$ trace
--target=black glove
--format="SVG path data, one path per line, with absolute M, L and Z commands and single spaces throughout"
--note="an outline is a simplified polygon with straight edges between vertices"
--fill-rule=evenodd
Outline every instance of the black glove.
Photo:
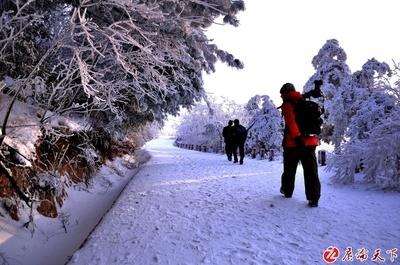
M 301 137 L 302 136 L 298 136 L 294 138 L 295 144 L 296 142 L 297 147 L 303 147 L 305 146 L 303 141 Z

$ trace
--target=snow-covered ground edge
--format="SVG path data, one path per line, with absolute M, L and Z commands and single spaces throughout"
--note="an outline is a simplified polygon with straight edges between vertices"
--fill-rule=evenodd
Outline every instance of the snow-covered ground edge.
M 7 217 L 0 216 L 0 264 L 27 264 L 31 265 L 60 264 L 65 264 L 73 253 L 77 250 L 111 207 L 117 199 L 121 192 L 134 175 L 140 170 L 140 165 L 144 163 L 149 159 L 149 154 L 145 151 L 141 150 L 133 155 L 126 155 L 104 165 L 100 169 L 94 178 L 89 188 L 84 187 L 82 184 L 71 186 L 68 190 L 68 198 L 66 198 L 63 207 L 60 209 L 58 218 L 54 219 L 35 214 L 34 225 L 35 232 L 33 234 L 24 227 L 22 221 L 18 222 L 14 221 Z

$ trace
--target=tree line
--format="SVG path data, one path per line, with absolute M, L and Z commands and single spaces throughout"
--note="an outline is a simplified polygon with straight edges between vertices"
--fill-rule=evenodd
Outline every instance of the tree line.
M 347 184 L 357 182 L 356 172 L 361 172 L 362 181 L 390 189 L 400 189 L 400 68 L 400 64 L 395 62 L 390 65 L 372 58 L 365 63 L 360 70 L 352 72 L 346 62 L 347 54 L 336 39 L 330 39 L 324 44 L 311 61 L 315 71 L 303 87 L 303 92 L 307 92 L 313 89 L 315 80 L 324 80 L 321 88 L 324 98 L 315 100 L 325 109 L 321 137 L 322 141 L 334 145 L 334 152 L 328 166 L 334 173 L 333 178 L 335 182 Z M 277 107 L 267 95 L 255 95 L 244 105 L 237 104 L 234 113 L 230 108 L 224 109 L 220 103 L 208 104 L 213 110 L 209 115 L 209 119 L 201 118 L 200 110 L 206 114 L 207 104 L 201 104 L 193 109 L 193 112 L 184 117 L 177 133 L 177 140 L 186 140 L 202 144 L 219 144 L 222 140 L 221 135 L 222 127 L 230 119 L 237 117 L 248 127 L 253 126 L 249 131 L 246 147 L 247 153 L 260 146 L 280 152 L 283 132 L 283 121 Z M 197 124 L 195 130 L 191 124 Z M 208 128 L 215 128 L 212 132 Z

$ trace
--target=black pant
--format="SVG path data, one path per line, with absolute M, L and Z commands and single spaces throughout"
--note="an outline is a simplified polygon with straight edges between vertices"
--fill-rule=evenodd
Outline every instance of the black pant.
M 240 162 L 243 162 L 244 156 L 244 144 L 246 143 L 242 142 L 238 142 L 240 143 L 234 142 L 233 145 L 233 153 L 234 161 L 238 162 L 237 154 L 237 150 L 239 147 Z
M 320 197 L 321 187 L 318 175 L 318 167 L 316 159 L 315 151 L 316 147 L 304 147 L 302 148 L 284 148 L 283 156 L 284 164 L 284 171 L 282 175 L 281 182 L 282 186 L 281 187 L 286 196 L 292 196 L 294 190 L 295 182 L 295 176 L 297 168 L 298 163 L 300 160 L 303 167 L 304 174 L 305 190 L 307 200 L 318 202 Z
M 225 152 L 229 161 L 233 160 L 232 159 L 233 145 L 231 142 L 230 142 L 225 142 Z

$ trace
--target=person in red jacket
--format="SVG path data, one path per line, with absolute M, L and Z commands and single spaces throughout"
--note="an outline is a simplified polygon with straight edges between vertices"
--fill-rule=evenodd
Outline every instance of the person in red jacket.
M 291 198 L 294 190 L 295 182 L 295 178 L 298 162 L 301 161 L 304 173 L 305 191 L 309 207 L 317 207 L 320 196 L 320 191 L 321 187 L 318 175 L 318 168 L 315 151 L 317 146 L 319 145 L 319 140 L 317 135 L 302 135 L 296 120 L 296 116 L 294 108 L 296 103 L 304 99 L 303 95 L 295 90 L 295 87 L 290 83 L 286 83 L 281 88 L 280 93 L 283 100 L 281 107 L 285 123 L 284 135 L 282 144 L 284 152 L 283 153 L 283 161 L 284 167 L 281 179 L 281 187 L 280 192 L 287 198 Z

